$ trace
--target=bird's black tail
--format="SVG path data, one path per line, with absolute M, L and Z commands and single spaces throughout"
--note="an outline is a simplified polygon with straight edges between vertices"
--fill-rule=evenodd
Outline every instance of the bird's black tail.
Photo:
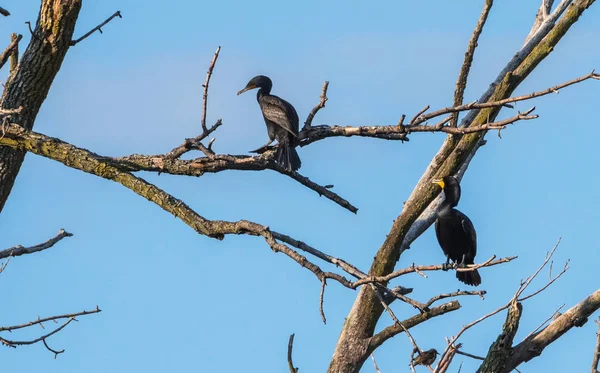
M 476 286 L 480 285 L 482 281 L 480 275 L 477 270 L 472 270 L 474 271 L 462 272 L 456 272 L 456 276 L 458 280 L 468 285 L 475 286 Z
M 276 160 L 278 164 L 285 168 L 289 171 L 294 171 L 298 170 L 301 166 L 301 161 L 297 152 L 295 148 L 287 141 L 279 144 L 276 153 Z

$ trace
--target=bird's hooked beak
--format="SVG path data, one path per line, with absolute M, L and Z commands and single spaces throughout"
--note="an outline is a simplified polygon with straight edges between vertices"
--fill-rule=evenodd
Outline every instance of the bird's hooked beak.
M 255 88 L 257 88 L 257 86 L 253 85 L 247 85 L 246 87 L 238 92 L 237 91 L 237 95 L 239 95 L 249 90 L 251 90 Z
M 443 179 L 435 179 L 437 180 L 433 180 L 432 183 L 435 184 L 439 185 L 443 190 L 445 186 L 444 180 L 443 182 Z

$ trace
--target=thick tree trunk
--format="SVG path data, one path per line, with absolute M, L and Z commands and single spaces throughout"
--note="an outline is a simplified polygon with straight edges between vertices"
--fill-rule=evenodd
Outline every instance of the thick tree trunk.
M 21 114 L 11 117 L 11 122 L 19 124 L 26 129 L 31 130 L 42 104 L 47 96 L 53 81 L 60 68 L 71 42 L 75 25 L 81 6 L 81 0 L 43 0 L 41 6 L 37 22 L 31 40 L 16 69 L 8 78 L 4 92 L 0 101 L 0 108 L 7 109 L 15 109 L 23 106 Z M 0 212 L 1 212 L 11 191 L 20 168 L 25 156 L 25 151 L 6 147 L 0 147 Z

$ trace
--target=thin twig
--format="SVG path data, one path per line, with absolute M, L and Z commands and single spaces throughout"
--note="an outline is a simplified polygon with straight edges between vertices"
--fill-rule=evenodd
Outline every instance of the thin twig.
M 424 304 L 425 308 L 427 308 L 433 304 L 434 303 L 442 299 L 459 296 L 468 295 L 474 295 L 478 296 L 482 299 L 484 299 L 484 297 L 487 292 L 485 290 L 481 290 L 479 291 L 458 291 L 446 294 L 440 294 L 431 298 L 429 301 Z
M 59 351 L 53 349 L 49 347 L 49 345 L 47 343 L 45 337 L 42 341 L 44 345 L 47 349 L 55 354 L 54 358 L 56 359 L 58 355 L 65 352 L 65 349 L 63 349 Z
M 327 94 L 328 84 L 329 86 L 329 81 L 325 81 L 322 87 L 322 91 L 320 96 L 320 100 L 318 104 L 312 109 L 307 118 L 304 125 L 303 130 L 306 130 L 310 128 L 312 124 L 313 119 L 320 109 L 324 108 L 327 100 L 328 100 Z
M 93 314 L 101 312 L 97 305 L 96 308 L 92 310 L 88 311 L 85 310 L 80 312 L 60 315 L 43 318 L 39 318 L 39 315 L 37 320 L 28 322 L 26 323 L 12 326 L 0 327 L 0 332 L 8 331 L 12 331 L 20 329 L 29 327 L 34 325 L 41 324 L 48 321 L 54 321 L 62 319 L 71 318 Z
M 486 358 L 475 355 L 464 352 L 457 349 L 456 352 L 458 354 L 472 358 L 477 360 L 481 360 L 482 362 Z
M 524 338 L 524 340 L 528 339 L 530 336 L 534 334 L 538 331 L 543 327 L 544 327 L 546 323 L 554 319 L 556 315 L 560 313 L 559 311 L 565 306 L 564 302 L 551 316 L 546 319 L 537 327 Z
M 553 256 L 561 241 L 562 237 L 559 237 L 557 242 L 551 251 L 547 253 L 546 257 L 544 261 L 532 276 L 529 276 L 521 285 L 513 297 L 513 301 L 521 301 L 530 298 L 531 296 L 529 296 L 519 299 L 521 295 L 547 264 Z M 568 266 L 568 261 L 567 263 L 563 272 L 567 270 Z M 535 292 L 532 296 L 539 293 L 540 292 Z
M 414 348 L 412 353 L 410 357 L 410 361 L 409 366 L 414 370 L 413 360 L 414 352 L 417 351 L 419 355 L 423 353 L 423 350 L 419 348 L 415 340 L 403 323 L 399 321 L 391 309 L 388 305 L 383 298 L 381 294 L 375 286 L 375 285 L 371 284 L 372 288 L 379 300 L 381 304 L 390 316 L 396 325 L 399 325 L 403 330 L 411 342 Z M 427 367 L 432 371 L 431 367 Z
M 442 355 L 441 362 L 448 355 L 452 345 L 458 340 L 463 333 L 475 325 L 500 312 L 510 307 L 513 303 L 518 301 L 519 297 L 541 270 L 548 262 L 554 253 L 560 242 L 560 238 L 557 243 L 554 247 L 549 254 L 547 254 L 545 259 L 541 266 L 537 269 L 535 273 L 531 276 L 524 282 L 522 282 L 518 289 L 508 303 L 466 325 L 463 326 L 460 330 L 455 336 L 451 338 Z M 442 372 L 436 369 L 436 373 Z
M 600 80 L 600 74 L 597 74 L 593 71 L 585 75 L 557 85 L 547 89 L 520 96 L 512 97 L 496 101 L 479 103 L 475 101 L 468 104 L 440 109 L 436 111 L 423 115 L 418 114 L 410 124 L 413 125 L 417 125 L 425 122 L 431 119 L 442 115 L 475 109 L 487 108 L 504 106 L 511 103 L 528 100 L 552 93 L 557 93 L 559 90 L 574 84 L 590 79 Z
M 426 106 L 416 114 L 415 115 L 411 120 L 409 124 L 412 125 L 416 124 L 417 121 L 421 116 L 424 113 L 430 108 L 430 105 L 428 105 Z M 419 122 L 421 122 L 421 123 L 426 121 L 424 120 Z
M 205 82 L 203 85 L 204 90 L 203 97 L 203 106 L 201 123 L 203 131 L 205 132 L 207 131 L 206 120 L 207 108 L 208 92 L 210 80 L 213 72 L 214 67 L 218 58 L 221 47 L 219 45 L 209 66 L 207 73 Z
M 478 45 L 478 40 L 481 34 L 491 8 L 493 4 L 493 0 L 485 0 L 484 7 L 470 39 L 463 63 L 461 67 L 455 89 L 453 105 L 455 107 L 461 105 L 463 102 L 464 93 L 466 86 L 475 51 Z M 458 116 L 458 112 L 452 114 L 452 119 L 450 123 L 450 127 L 457 127 Z
M 103 33 L 101 27 L 102 27 L 108 23 L 113 19 L 116 17 L 122 18 L 120 11 L 116 11 L 116 12 L 99 25 L 95 27 L 78 39 L 70 41 L 70 46 L 74 46 L 88 37 L 96 31 L 98 31 L 102 34 Z
M 598 373 L 598 366 L 600 358 L 600 316 L 599 319 L 594 322 L 598 325 L 598 330 L 596 333 L 597 338 L 596 339 L 596 343 L 592 362 L 591 373 Z
M 165 155 L 166 158 L 175 159 L 179 158 L 184 154 L 195 148 L 196 144 L 197 144 L 201 141 L 207 137 L 219 127 L 222 125 L 222 120 L 218 119 L 216 123 L 210 128 L 204 131 L 198 136 L 194 138 L 185 139 L 184 143 L 173 149 Z
M 295 334 L 291 334 L 289 338 L 287 354 L 288 368 L 289 366 L 290 373 L 297 373 L 299 368 L 293 366 L 292 355 L 293 343 Z
M 0 268 L 0 273 L 2 273 L 3 272 L 10 261 L 10 260 L 12 257 L 13 256 L 9 256 L 6 262 L 1 265 Z
M 324 312 L 323 306 L 324 300 L 324 294 L 326 285 L 326 278 L 324 278 L 321 280 L 322 284 L 320 293 L 319 308 L 321 317 L 324 324 L 326 324 L 326 318 Z
M 381 373 L 381 372 L 378 367 L 375 359 L 373 353 L 370 354 L 372 355 L 370 355 L 374 365 L 374 367 L 377 373 Z

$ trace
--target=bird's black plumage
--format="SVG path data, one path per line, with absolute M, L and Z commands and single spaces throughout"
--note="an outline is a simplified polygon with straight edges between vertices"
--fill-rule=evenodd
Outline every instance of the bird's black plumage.
M 461 264 L 474 264 L 474 259 L 477 252 L 477 238 L 475 229 L 470 219 L 463 213 L 455 208 L 459 202 L 461 193 L 460 186 L 457 180 L 454 176 L 447 176 L 442 179 L 433 181 L 444 189 L 445 198 L 438 211 L 438 215 L 435 224 L 435 228 L 437 239 L 444 253 L 448 259 Z M 456 276 L 458 280 L 468 285 L 476 286 L 481 284 L 481 278 L 477 270 L 463 272 L 456 272 Z
M 413 366 L 420 365 L 428 366 L 432 365 L 435 361 L 438 353 L 436 349 L 430 349 L 430 350 L 419 352 L 418 356 L 412 360 L 412 364 Z
M 238 92 L 238 95 L 251 89 L 258 88 L 257 97 L 267 128 L 267 130 L 270 141 L 259 149 L 265 148 L 276 139 L 279 145 L 276 152 L 276 162 L 289 171 L 299 169 L 301 165 L 300 159 L 294 145 L 299 129 L 299 119 L 296 111 L 290 103 L 277 96 L 270 94 L 272 87 L 272 80 L 262 74 L 251 79 L 248 83 L 245 88 Z

